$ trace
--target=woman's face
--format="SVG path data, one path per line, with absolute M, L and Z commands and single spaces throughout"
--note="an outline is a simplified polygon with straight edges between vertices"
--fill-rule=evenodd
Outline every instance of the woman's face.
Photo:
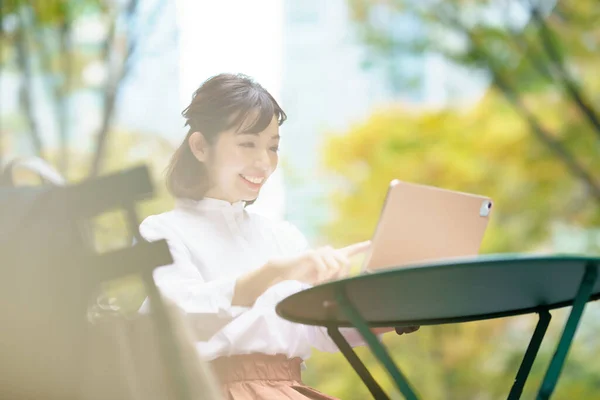
M 273 117 L 270 124 L 261 133 L 250 133 L 234 128 L 223 132 L 218 135 L 215 143 L 210 146 L 198 131 L 190 136 L 190 146 L 197 159 L 206 165 L 210 182 L 210 187 L 204 196 L 223 200 L 233 203 L 239 201 L 251 201 L 256 199 L 262 186 L 274 171 L 278 163 L 279 138 L 279 127 L 277 119 Z

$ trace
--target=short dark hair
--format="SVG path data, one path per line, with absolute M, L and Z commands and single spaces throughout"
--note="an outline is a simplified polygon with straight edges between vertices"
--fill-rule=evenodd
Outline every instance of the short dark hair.
M 270 93 L 251 78 L 242 74 L 219 74 L 207 80 L 194 92 L 190 105 L 183 110 L 182 115 L 186 120 L 185 126 L 189 126 L 189 130 L 185 138 L 173 155 L 167 168 L 166 177 L 167 188 L 174 197 L 201 200 L 209 188 L 209 184 L 205 165 L 196 159 L 189 146 L 189 136 L 195 132 L 200 132 L 210 145 L 214 144 L 219 134 L 234 127 L 238 129 L 244 124 L 244 132 L 259 133 L 266 129 L 275 116 L 280 127 L 287 118 L 285 113 Z M 245 121 L 253 111 L 257 111 L 256 115 L 252 121 Z

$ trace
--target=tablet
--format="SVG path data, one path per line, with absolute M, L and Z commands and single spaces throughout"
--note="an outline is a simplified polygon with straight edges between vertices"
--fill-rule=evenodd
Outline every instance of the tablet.
M 492 201 L 489 197 L 394 180 L 390 185 L 376 229 L 372 239 L 372 244 L 361 270 L 366 272 L 412 265 L 436 260 L 474 256 L 478 254 L 489 220 L 492 208 Z

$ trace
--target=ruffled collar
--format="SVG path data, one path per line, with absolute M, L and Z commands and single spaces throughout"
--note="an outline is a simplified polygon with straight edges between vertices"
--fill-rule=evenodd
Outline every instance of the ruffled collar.
M 223 212 L 240 212 L 244 210 L 245 201 L 240 201 L 233 203 L 224 200 L 206 197 L 200 200 L 184 199 L 185 198 L 176 199 L 176 206 L 190 209 L 199 210 L 219 210 Z

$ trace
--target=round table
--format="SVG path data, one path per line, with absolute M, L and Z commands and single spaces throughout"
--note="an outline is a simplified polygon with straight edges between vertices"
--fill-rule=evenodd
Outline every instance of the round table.
M 538 312 L 540 318 L 508 398 L 513 399 L 519 398 L 528 375 L 550 320 L 549 310 L 560 307 L 573 306 L 554 355 L 538 393 L 538 399 L 547 399 L 552 394 L 586 302 L 600 298 L 600 280 L 596 279 L 600 262 L 600 257 L 568 255 L 536 255 L 502 254 L 450 260 L 385 270 L 361 275 L 316 286 L 288 297 L 278 304 L 277 313 L 285 319 L 304 324 L 326 326 L 332 338 L 363 380 L 375 398 L 388 398 L 339 332 L 339 327 L 356 327 L 375 355 L 383 364 L 407 399 L 417 399 L 415 392 L 375 335 L 370 331 L 369 327 L 428 325 L 473 321 Z

